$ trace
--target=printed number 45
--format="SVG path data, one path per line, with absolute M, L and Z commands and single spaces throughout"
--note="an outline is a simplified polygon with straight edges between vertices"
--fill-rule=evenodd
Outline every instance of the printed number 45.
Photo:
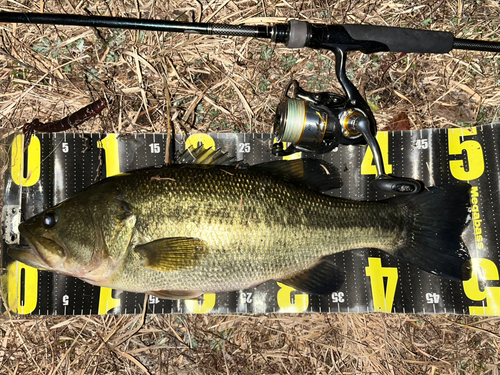
M 426 139 L 419 139 L 416 141 L 416 145 L 417 149 L 428 149 L 428 140 Z

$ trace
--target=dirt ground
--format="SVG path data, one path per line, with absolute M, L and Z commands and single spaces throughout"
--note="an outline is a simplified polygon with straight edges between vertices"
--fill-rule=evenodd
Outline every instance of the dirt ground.
M 371 374 L 498 374 L 500 342 L 498 318 L 481 317 L 385 314 L 182 315 L 41 317 L 4 314 L 0 326 L 0 374 Z M 308 49 L 292 50 L 265 40 L 65 26 L 0 24 L 0 120 L 3 131 L 19 131 L 25 122 L 38 118 L 44 123 L 65 117 L 103 96 L 109 104 L 102 114 L 78 127 L 78 132 L 166 132 L 172 126 L 176 133 L 211 132 L 272 132 L 272 119 L 287 83 L 294 78 L 307 90 L 340 92 L 332 53 Z M 2 0 L 0 11 L 107 15 L 198 22 L 211 22 L 249 25 L 282 22 L 292 18 L 318 23 L 359 23 L 449 31 L 459 38 L 499 41 L 500 9 L 499 1 L 467 0 L 433 1 L 323 1 L 306 2 L 281 0 L 145 1 L 139 0 L 18 2 Z M 370 104 L 381 129 L 415 129 L 480 125 L 500 120 L 500 55 L 491 53 L 455 50 L 443 55 L 384 53 L 369 55 L 350 53 L 346 72 Z M 0 153 L 0 168 L 6 168 L 5 148 Z

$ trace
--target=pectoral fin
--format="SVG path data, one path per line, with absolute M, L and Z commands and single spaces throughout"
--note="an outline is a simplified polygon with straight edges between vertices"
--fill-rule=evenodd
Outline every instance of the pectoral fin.
M 345 280 L 345 276 L 344 271 L 336 266 L 332 261 L 327 258 L 323 258 L 317 265 L 290 278 L 285 280 L 279 280 L 283 283 L 286 284 L 306 293 L 320 295 L 326 295 L 334 292 L 340 289 Z
M 178 291 L 172 290 L 173 291 L 167 290 L 159 290 L 157 291 L 148 291 L 147 294 L 154 296 L 161 299 L 168 299 L 172 300 L 185 299 L 199 299 L 203 293 L 199 291 L 192 291 L 182 290 Z
M 169 238 L 161 239 L 135 247 L 135 251 L 144 258 L 144 266 L 159 271 L 169 271 L 190 268 L 197 264 L 200 259 L 209 251 L 207 243 L 204 241 L 196 238 L 182 237 Z

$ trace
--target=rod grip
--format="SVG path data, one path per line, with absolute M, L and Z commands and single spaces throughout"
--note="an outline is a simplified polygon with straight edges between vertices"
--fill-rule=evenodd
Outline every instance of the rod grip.
M 347 24 L 343 26 L 347 32 L 354 40 L 361 41 L 372 41 L 381 43 L 387 46 L 389 51 L 397 52 L 418 53 L 448 53 L 453 48 L 454 38 L 453 33 L 445 32 L 393 27 Z

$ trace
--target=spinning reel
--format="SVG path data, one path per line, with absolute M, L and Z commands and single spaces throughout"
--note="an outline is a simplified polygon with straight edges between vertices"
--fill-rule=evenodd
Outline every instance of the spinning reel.
M 285 88 L 285 100 L 278 105 L 275 118 L 274 131 L 277 141 L 272 147 L 272 153 L 277 156 L 286 156 L 298 152 L 314 152 L 320 154 L 330 152 L 340 144 L 347 145 L 368 145 L 372 151 L 377 173 L 377 177 L 372 183 L 378 190 L 395 194 L 410 194 L 417 193 L 421 188 L 420 182 L 409 178 L 395 177 L 385 173 L 384 164 L 379 145 L 375 138 L 376 130 L 376 124 L 372 111 L 362 98 L 355 99 L 332 93 L 310 93 L 299 87 L 298 82 L 294 80 Z M 283 142 L 290 142 L 291 145 L 284 149 Z
M 295 80 L 291 81 L 285 90 L 285 100 L 278 105 L 275 118 L 274 131 L 277 141 L 272 148 L 272 153 L 277 156 L 284 156 L 299 152 L 314 152 L 320 154 L 330 152 L 340 144 L 347 145 L 368 145 L 372 152 L 377 172 L 377 177 L 372 183 L 378 190 L 395 194 L 413 194 L 419 192 L 421 188 L 420 182 L 414 179 L 391 176 L 385 173 L 384 164 L 379 145 L 375 137 L 376 131 L 376 124 L 374 116 L 369 106 L 345 74 L 345 56 L 343 53 L 337 60 L 337 75 L 347 95 L 347 97 L 333 93 L 313 93 L 303 90 Z M 285 150 L 282 142 L 291 142 L 290 146 Z

